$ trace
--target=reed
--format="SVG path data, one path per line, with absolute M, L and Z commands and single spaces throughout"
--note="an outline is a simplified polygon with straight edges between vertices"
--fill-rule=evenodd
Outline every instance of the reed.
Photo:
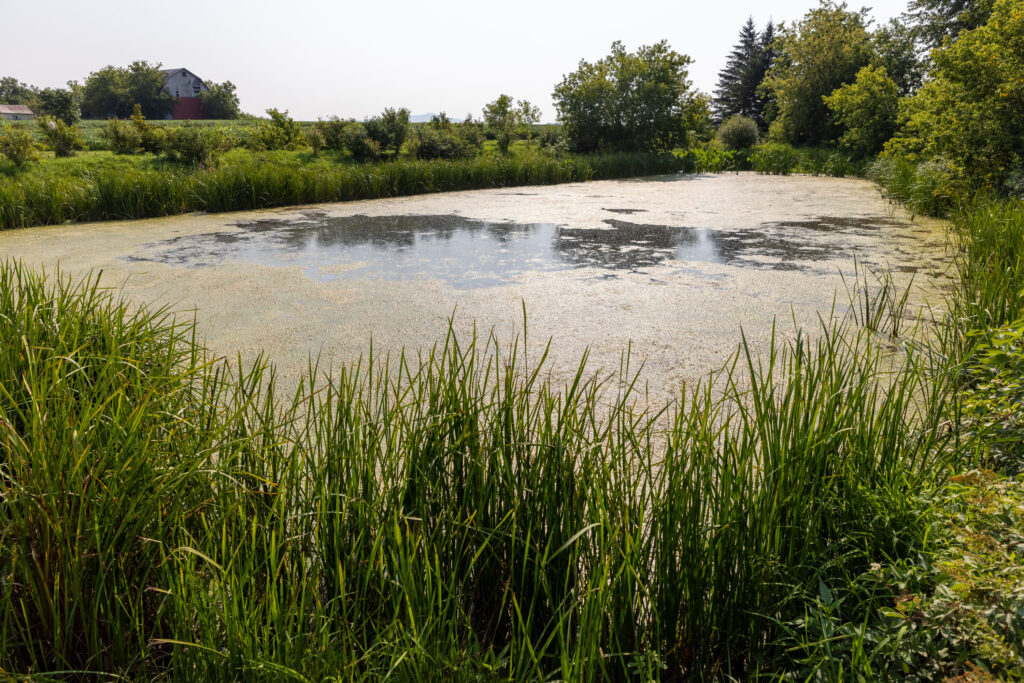
M 560 157 L 537 153 L 507 157 L 485 156 L 467 160 L 445 161 L 402 160 L 378 164 L 326 163 L 301 164 L 239 151 L 231 153 L 217 168 L 196 168 L 150 159 L 117 159 L 101 163 L 63 159 L 11 177 L 0 184 L 0 229 L 75 222 L 146 218 L 198 211 L 216 212 L 276 207 L 299 204 L 370 199 L 461 190 L 549 184 L 639 176 L 675 172 L 683 168 L 679 159 L 671 155 L 621 153 Z
M 913 555 L 926 532 L 917 503 L 919 492 L 944 476 L 949 460 L 948 387 L 929 355 L 910 350 L 894 360 L 866 334 L 829 323 L 813 338 L 800 334 L 756 359 L 744 347 L 722 375 L 690 388 L 676 403 L 652 412 L 634 411 L 629 369 L 618 382 L 603 383 L 581 363 L 574 379 L 562 386 L 545 379 L 545 357 L 528 362 L 523 344 L 449 336 L 422 357 L 378 358 L 326 374 L 313 363 L 294 397 L 276 391 L 272 365 L 215 362 L 195 341 L 193 325 L 119 302 L 94 276 L 77 282 L 5 261 L 0 267 L 0 563 L 0 668 L 6 672 L 69 676 L 84 671 L 139 678 L 234 680 L 245 678 L 443 679 L 468 678 L 615 680 L 748 676 L 781 667 L 789 655 L 776 645 L 780 619 L 795 618 L 821 586 L 841 587 L 874 562 Z

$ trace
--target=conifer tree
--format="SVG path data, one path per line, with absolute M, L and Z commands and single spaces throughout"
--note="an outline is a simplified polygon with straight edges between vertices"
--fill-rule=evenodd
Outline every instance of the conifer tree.
M 775 27 L 770 21 L 763 33 L 758 33 L 754 20 L 751 16 L 741 29 L 738 42 L 730 54 L 725 68 L 720 72 L 718 85 L 713 102 L 714 116 L 720 121 L 734 115 L 746 116 L 755 120 L 763 129 L 765 103 L 763 95 L 758 92 L 758 88 L 774 58 L 773 44 L 775 35 Z

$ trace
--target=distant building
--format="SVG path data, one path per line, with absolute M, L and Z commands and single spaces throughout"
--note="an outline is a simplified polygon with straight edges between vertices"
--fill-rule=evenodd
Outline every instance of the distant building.
M 0 104 L 0 119 L 5 120 L 30 120 L 34 118 L 34 114 L 28 106 L 24 105 L 20 105 Z
M 205 118 L 199 103 L 199 97 L 200 93 L 209 91 L 204 81 L 193 73 L 183 68 L 164 69 L 165 81 L 164 90 L 176 98 L 176 102 L 170 118 L 175 119 L 201 119 Z

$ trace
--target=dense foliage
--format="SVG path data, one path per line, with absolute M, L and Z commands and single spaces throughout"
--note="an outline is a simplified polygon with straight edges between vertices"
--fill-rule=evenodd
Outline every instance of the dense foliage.
M 620 42 L 613 43 L 610 55 L 593 63 L 581 61 L 577 70 L 565 76 L 555 89 L 553 97 L 571 149 L 578 151 L 609 149 L 636 151 L 658 151 L 687 146 L 691 138 L 690 131 L 699 125 L 699 118 L 708 116 L 706 102 L 691 91 L 687 67 L 691 62 L 690 58 L 671 49 L 666 41 L 643 47 L 630 54 Z
M 151 64 L 145 61 L 136 61 L 126 68 L 107 66 L 90 74 L 83 83 L 81 107 L 83 116 L 87 118 L 126 118 L 130 116 L 136 103 L 140 106 L 144 115 L 149 118 L 161 119 L 170 113 L 174 106 L 175 98 L 164 90 L 166 79 L 158 64 Z
M 736 150 L 754 147 L 759 140 L 759 132 L 757 124 L 753 119 L 740 115 L 734 115 L 727 119 L 719 128 L 717 132 L 717 141 L 727 150 Z
M 199 93 L 199 100 L 202 111 L 207 118 L 220 120 L 237 119 L 241 114 L 238 97 L 236 93 L 236 87 L 230 80 L 223 83 L 205 82 L 208 90 Z
M 1024 169 L 1024 79 L 1024 3 L 1019 0 L 997 0 L 988 21 L 980 27 L 960 34 L 959 38 L 932 52 L 934 67 L 929 78 L 919 92 L 902 102 L 901 130 L 888 147 L 892 154 L 909 154 L 924 158 L 943 157 L 961 181 L 998 189 L 1015 173 Z
M 381 153 L 390 153 L 397 156 L 401 150 L 407 136 L 410 112 L 405 108 L 387 108 L 379 115 L 371 118 L 364 123 L 366 135 L 369 139 L 376 143 Z
M 824 101 L 832 113 L 837 124 L 842 127 L 843 132 L 839 140 L 840 144 L 861 156 L 873 156 L 882 150 L 883 146 L 892 136 L 896 129 L 898 113 L 898 89 L 895 83 L 888 75 L 884 67 L 868 67 L 859 70 L 853 83 L 840 86 L 830 95 L 824 97 Z
M 775 65 L 762 85 L 765 93 L 774 99 L 777 114 L 771 124 L 771 137 L 794 144 L 818 144 L 834 141 L 841 131 L 822 98 L 845 84 L 854 82 L 856 73 L 871 60 L 871 45 L 864 14 L 847 10 L 845 4 L 838 5 L 826 0 L 819 8 L 812 9 L 797 25 L 781 27 L 776 45 L 778 53 Z

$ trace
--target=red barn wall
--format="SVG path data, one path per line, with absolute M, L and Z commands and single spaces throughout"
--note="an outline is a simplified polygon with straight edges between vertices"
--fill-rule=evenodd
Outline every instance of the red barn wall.
M 179 97 L 176 102 L 172 114 L 172 118 L 176 120 L 183 119 L 201 119 L 205 118 L 200 105 L 198 97 Z

